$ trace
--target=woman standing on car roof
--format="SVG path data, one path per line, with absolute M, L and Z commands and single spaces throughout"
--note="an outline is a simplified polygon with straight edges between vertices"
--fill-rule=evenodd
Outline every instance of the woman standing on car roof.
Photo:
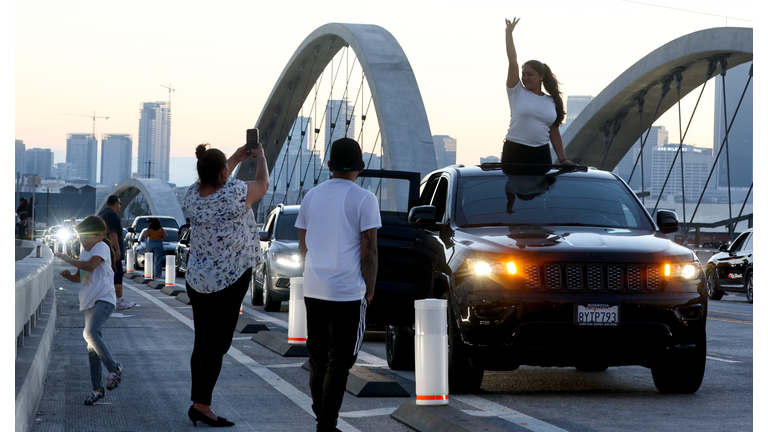
M 188 293 L 193 310 L 195 338 L 191 361 L 191 398 L 194 404 L 189 408 L 188 416 L 195 424 L 199 421 L 213 427 L 227 427 L 235 424 L 219 416 L 211 409 L 212 392 L 221 370 L 223 356 L 230 348 L 241 305 L 248 288 L 253 266 L 262 263 L 258 233 L 251 205 L 264 197 L 269 185 L 269 174 L 262 147 L 260 143 L 251 153 L 247 153 L 247 145 L 238 148 L 228 160 L 220 150 L 201 145 L 196 147 L 198 181 L 189 187 L 184 203 L 191 221 L 188 266 L 186 277 Z M 257 167 L 254 181 L 246 182 L 229 177 L 239 163 L 250 158 L 256 158 Z
M 163 240 L 169 236 L 163 228 L 158 218 L 150 218 L 147 229 L 144 233 L 143 238 L 147 238 L 146 252 L 153 254 L 153 277 L 159 278 L 162 273 L 162 266 L 164 255 L 164 249 Z M 166 269 L 167 273 L 171 269 Z
M 523 64 L 521 77 L 512 33 L 520 19 L 513 18 L 513 21 L 506 19 L 506 47 L 509 64 L 506 84 L 511 112 L 510 125 L 504 141 L 501 164 L 516 163 L 551 165 L 551 157 L 548 143 L 551 142 L 561 165 L 578 166 L 566 158 L 559 127 L 563 122 L 565 115 L 562 96 L 557 79 L 548 66 L 536 60 L 530 60 Z M 542 84 L 547 93 L 542 92 Z

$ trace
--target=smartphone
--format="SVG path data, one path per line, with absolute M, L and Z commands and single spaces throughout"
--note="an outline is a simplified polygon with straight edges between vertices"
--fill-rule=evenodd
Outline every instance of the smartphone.
M 246 139 L 247 137 L 247 150 L 248 154 L 252 154 L 252 150 L 258 149 L 259 143 L 259 132 L 258 127 L 254 129 L 248 129 Z

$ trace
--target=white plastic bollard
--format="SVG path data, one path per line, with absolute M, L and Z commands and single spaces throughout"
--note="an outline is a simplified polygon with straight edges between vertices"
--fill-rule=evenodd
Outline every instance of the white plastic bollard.
M 165 279 L 165 286 L 171 285 L 175 285 L 175 278 L 176 274 L 175 269 L 175 255 L 166 255 Z
M 448 376 L 448 346 L 447 323 L 447 300 L 435 299 L 415 300 L 415 365 L 416 405 L 447 405 L 449 401 Z
M 53 246 L 54 244 L 53 251 L 55 253 L 59 253 L 59 243 L 56 241 L 55 240 Z
M 289 316 L 288 337 L 288 344 L 301 345 L 306 344 L 307 334 L 306 309 L 304 301 L 303 286 L 303 277 L 290 278 Z
M 153 253 L 145 252 L 144 275 L 144 279 L 152 279 L 153 277 Z
M 134 253 L 133 249 L 127 249 L 126 252 L 126 272 L 129 273 L 134 273 Z

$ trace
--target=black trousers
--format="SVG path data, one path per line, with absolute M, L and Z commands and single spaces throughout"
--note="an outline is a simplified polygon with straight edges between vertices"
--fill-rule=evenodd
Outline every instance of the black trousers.
M 365 327 L 365 316 L 368 303 L 366 299 L 347 302 L 337 302 L 305 297 L 307 325 L 307 349 L 309 354 L 310 374 L 309 384 L 313 401 L 312 408 L 317 418 L 319 431 L 325 428 L 332 428 L 336 425 L 346 386 L 349 371 L 356 361 L 358 353 L 362 344 Z
M 508 174 L 516 174 L 515 170 L 502 164 L 536 164 L 545 165 L 548 167 L 538 167 L 531 172 L 521 173 L 526 175 L 533 174 L 545 174 L 549 170 L 548 166 L 552 164 L 551 155 L 549 145 L 534 147 L 506 140 L 504 142 L 501 161 L 502 165 L 502 171 Z M 519 171 L 517 174 L 521 174 Z
M 191 287 L 187 291 L 192 305 L 195 337 L 193 350 L 190 363 L 191 369 L 191 400 L 196 403 L 211 405 L 212 393 L 221 370 L 223 357 L 230 347 L 239 316 L 240 307 L 248 288 L 252 270 L 249 268 L 236 282 L 222 290 L 212 293 L 199 293 Z

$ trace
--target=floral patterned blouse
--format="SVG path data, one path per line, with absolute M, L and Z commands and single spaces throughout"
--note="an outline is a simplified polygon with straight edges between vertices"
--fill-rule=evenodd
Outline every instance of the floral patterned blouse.
M 205 197 L 199 195 L 199 181 L 189 187 L 184 201 L 191 224 L 188 266 L 186 277 L 187 286 L 201 293 L 211 293 L 219 291 L 233 284 L 250 267 L 260 264 L 262 260 L 257 229 L 252 209 L 246 206 L 247 183 L 232 178 L 221 189 Z

